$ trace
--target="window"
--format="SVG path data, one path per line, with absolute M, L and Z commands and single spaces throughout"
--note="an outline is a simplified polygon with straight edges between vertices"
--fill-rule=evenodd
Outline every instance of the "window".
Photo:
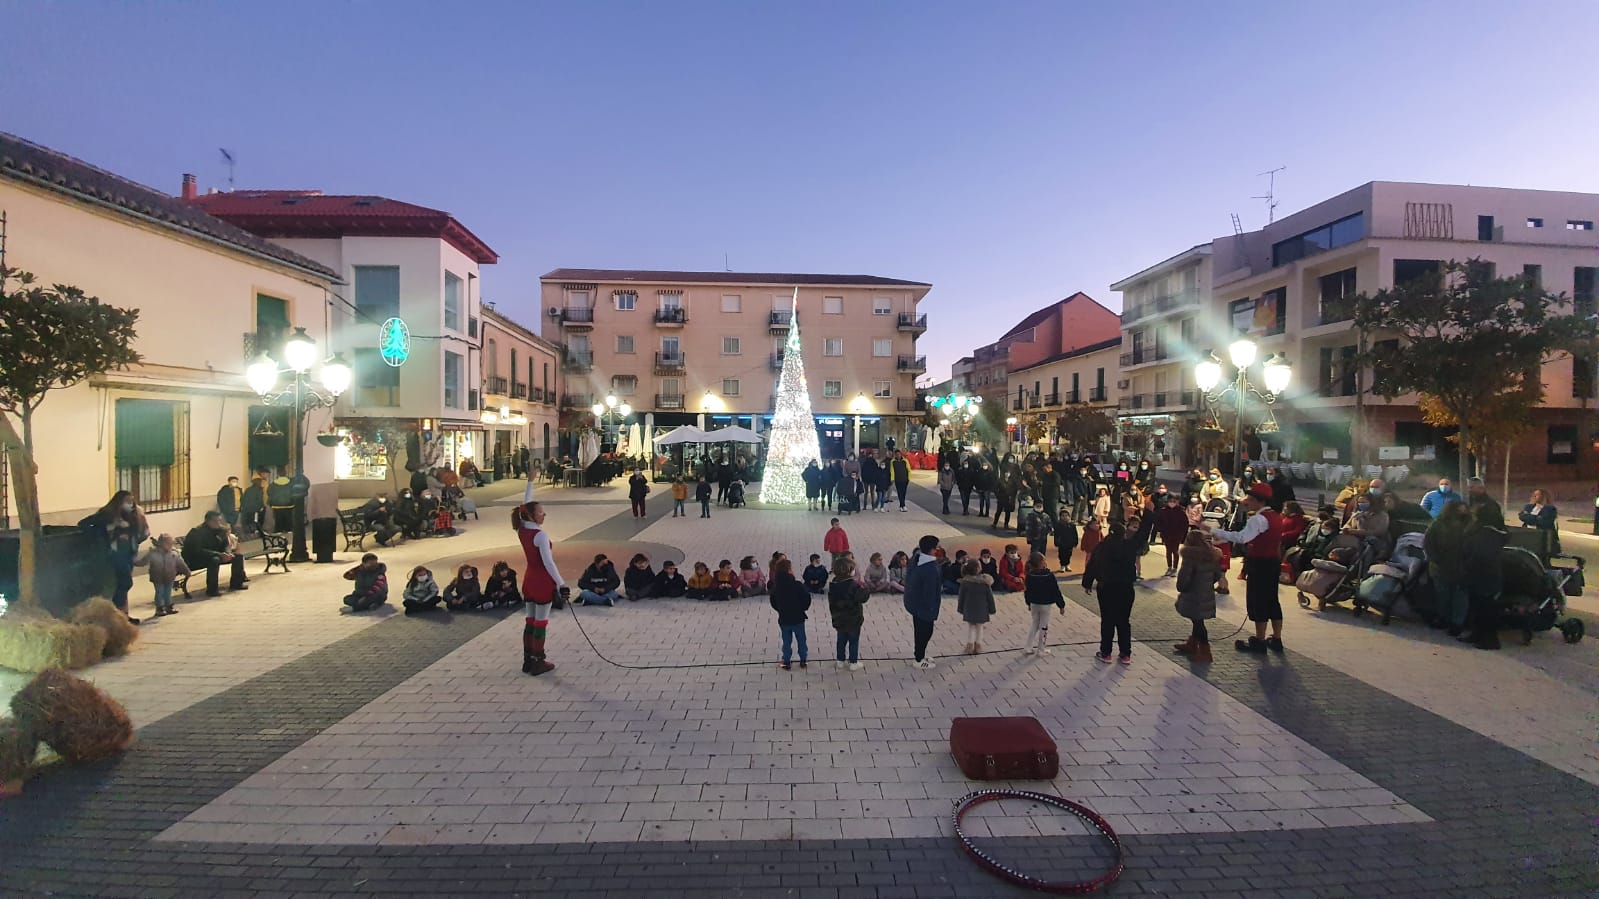
M 616 375 L 611 378 L 611 385 L 613 392 L 622 395 L 631 395 L 635 393 L 638 385 L 638 377 L 635 375 Z
M 823 300 L 823 310 L 824 314 L 842 314 L 843 310 L 843 298 L 838 296 L 826 296 Z
M 462 402 L 463 363 L 464 359 L 462 355 L 454 352 L 446 351 L 444 355 L 444 406 L 451 408 L 461 408 Z
M 892 382 L 888 380 L 874 380 L 873 385 L 873 392 L 872 396 L 875 398 L 887 398 L 892 396 Z
M 737 337 L 728 337 L 724 336 L 722 339 L 722 349 L 721 351 L 723 355 L 741 355 L 741 338 Z
M 735 397 L 740 395 L 740 383 L 739 379 L 722 379 L 722 395 L 729 397 Z
M 619 354 L 632 354 L 635 352 L 634 343 L 634 337 L 631 335 L 616 335 L 616 352 Z
M 873 357 L 887 357 L 892 355 L 892 338 L 875 338 L 873 341 Z
M 462 302 L 461 291 L 462 279 L 446 271 L 444 281 L 444 327 L 448 330 L 460 331 L 461 327 L 461 306 Z
M 1567 230 L 1580 231 L 1590 231 L 1594 230 L 1594 222 L 1590 220 L 1568 220 L 1566 224 Z
M 356 406 L 394 407 L 399 405 L 399 391 L 400 369 L 385 363 L 378 348 L 355 348 L 354 355 L 353 385 L 355 390 L 353 401 Z
M 1325 226 L 1273 244 L 1272 253 L 1274 267 L 1288 264 L 1294 261 L 1352 243 L 1364 235 L 1363 213 L 1358 213 Z
M 287 300 L 262 294 L 256 294 L 255 352 L 267 352 L 274 359 L 281 359 L 281 346 L 290 331 L 290 325 Z
M 634 291 L 620 291 L 613 293 L 613 297 L 615 308 L 619 311 L 635 311 L 637 304 L 637 293 Z
M 546 392 L 550 392 L 550 363 L 545 361 L 542 365 L 542 377 L 541 382 L 543 387 Z
M 572 290 L 567 292 L 567 300 L 566 305 L 570 308 L 587 308 L 589 304 L 589 293 L 585 290 Z
M 400 303 L 400 287 L 399 268 L 395 266 L 355 266 L 355 302 L 358 312 L 363 319 L 373 324 L 380 324 L 388 318 L 398 316 Z
M 514 397 L 516 391 L 517 381 L 518 358 L 516 348 L 510 349 L 509 372 L 509 378 L 512 388 Z
M 838 398 L 842 396 L 842 388 L 841 381 L 837 380 L 825 380 L 823 384 L 823 398 Z
M 1547 464 L 1575 464 L 1577 460 L 1576 440 L 1578 431 L 1575 425 L 1553 425 L 1548 427 Z
M 1588 399 L 1594 395 L 1594 370 L 1591 358 L 1583 356 L 1574 356 L 1572 370 L 1572 389 L 1571 394 L 1573 398 Z
M 741 312 L 741 296 L 736 294 L 728 294 L 721 297 L 721 311 L 725 313 L 737 313 Z
M 1425 277 L 1439 275 L 1441 269 L 1440 262 L 1432 260 L 1394 259 L 1393 264 L 1393 283 L 1396 288 Z
M 1356 293 L 1356 268 L 1350 268 L 1319 277 L 1320 293 L 1320 323 L 1325 324 L 1346 321 L 1353 317 L 1353 305 L 1352 300 Z
M 824 356 L 839 357 L 843 355 L 843 338 L 826 338 L 824 341 Z
M 1592 315 L 1596 309 L 1596 282 L 1599 282 L 1599 268 L 1591 267 L 1573 267 L 1573 293 L 1574 311 L 1580 315 Z
M 189 427 L 189 402 L 137 399 L 118 399 L 115 403 L 115 459 L 117 490 L 130 490 L 145 512 L 172 511 L 190 508 L 189 462 L 190 458 Z
M 1526 220 L 1526 226 L 1529 228 L 1540 228 L 1544 227 L 1544 219 L 1536 217 L 1528 217 Z
M 1527 280 L 1535 287 L 1541 289 L 1543 284 L 1542 275 L 1542 266 L 1535 264 L 1528 264 L 1523 266 L 1522 277 Z
M 674 336 L 669 337 L 663 337 L 661 340 L 661 354 L 664 359 L 676 359 L 681 358 L 680 342 L 680 338 Z
M 1494 217 L 1490 215 L 1480 215 L 1477 217 L 1478 223 L 1478 241 L 1493 241 L 1495 228 L 1494 225 Z
M 659 301 L 660 310 L 664 312 L 672 312 L 681 311 L 682 307 L 682 297 L 680 293 L 674 293 L 670 294 L 659 294 Z
M 892 314 L 892 299 L 885 297 L 875 297 L 873 303 L 873 315 L 887 315 Z

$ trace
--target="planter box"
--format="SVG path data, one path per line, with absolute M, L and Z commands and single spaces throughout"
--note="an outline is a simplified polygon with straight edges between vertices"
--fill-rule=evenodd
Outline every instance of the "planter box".
M 113 580 L 107 552 L 99 540 L 74 526 L 47 526 L 38 547 L 38 591 L 41 604 L 57 616 L 65 617 L 75 605 L 95 596 L 110 596 Z M 13 600 L 18 594 L 18 557 L 20 542 L 17 530 L 0 531 L 0 593 Z

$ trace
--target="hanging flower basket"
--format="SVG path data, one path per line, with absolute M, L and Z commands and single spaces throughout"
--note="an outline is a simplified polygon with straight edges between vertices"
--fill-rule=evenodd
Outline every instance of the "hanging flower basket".
M 339 445 L 344 442 L 346 438 L 342 435 L 335 433 L 321 433 L 315 436 L 318 443 L 325 447 L 334 447 Z

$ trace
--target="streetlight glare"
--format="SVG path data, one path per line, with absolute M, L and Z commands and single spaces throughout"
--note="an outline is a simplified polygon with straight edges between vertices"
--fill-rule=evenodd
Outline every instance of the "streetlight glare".
M 600 403 L 596 403 L 590 407 L 593 414 L 597 416 L 604 414 L 606 407 Z
M 617 410 L 620 415 L 625 418 L 633 413 L 630 405 L 626 403 L 621 403 Z
M 1268 391 L 1273 394 L 1279 394 L 1285 391 L 1291 380 L 1291 367 L 1281 355 L 1273 355 L 1266 360 L 1263 366 L 1264 377 Z
M 297 372 L 304 372 L 310 369 L 316 360 L 316 344 L 306 333 L 304 327 L 296 328 L 294 335 L 287 340 L 284 345 L 284 351 L 285 361 L 289 368 Z
M 320 374 L 320 379 L 324 387 L 336 397 L 342 394 L 349 388 L 352 378 L 352 370 L 343 357 L 341 352 L 323 365 Z
M 1257 353 L 1257 346 L 1255 342 L 1247 338 L 1242 338 L 1229 345 L 1229 356 L 1234 366 L 1241 369 L 1249 367 L 1255 360 Z
M 1209 392 L 1219 384 L 1221 379 L 1221 365 L 1212 359 L 1208 359 L 1198 363 L 1195 368 L 1195 382 L 1201 391 Z
M 277 364 L 264 353 L 247 367 L 246 375 L 247 381 L 252 389 L 259 395 L 264 396 L 276 387 L 278 371 Z

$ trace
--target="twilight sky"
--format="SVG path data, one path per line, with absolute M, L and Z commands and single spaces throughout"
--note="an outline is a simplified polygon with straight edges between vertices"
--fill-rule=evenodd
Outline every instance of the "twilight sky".
M 734 270 L 868 273 L 930 282 L 929 377 L 945 378 L 952 360 L 993 339 L 1030 311 L 1079 289 L 1119 309 L 1108 283 L 1230 229 L 1229 212 L 1251 229 L 1265 224 L 1263 171 L 1278 166 L 1279 216 L 1370 180 L 1412 180 L 1599 192 L 1599 103 L 1591 73 L 1599 4 L 1585 0 L 1297 3 L 877 2 L 430 3 L 377 0 L 245 3 L 0 0 L 7 45 L 0 59 L 0 128 L 175 194 L 182 172 L 197 172 L 203 189 L 227 186 L 219 146 L 237 155 L 237 186 L 385 195 L 451 211 L 502 255 L 485 273 L 485 297 L 536 328 L 538 275 L 558 266 L 721 270 L 725 256 Z

